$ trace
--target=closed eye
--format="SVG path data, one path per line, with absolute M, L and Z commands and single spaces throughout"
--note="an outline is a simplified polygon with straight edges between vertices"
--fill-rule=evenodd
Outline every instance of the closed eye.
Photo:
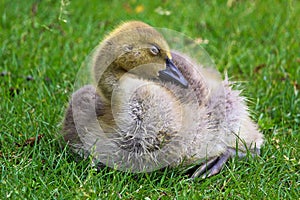
M 154 55 L 158 55 L 160 52 L 159 48 L 154 45 L 153 44 L 150 48 L 150 52 Z

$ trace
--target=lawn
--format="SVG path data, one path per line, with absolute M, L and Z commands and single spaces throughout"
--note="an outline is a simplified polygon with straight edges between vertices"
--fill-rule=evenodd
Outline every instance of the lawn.
M 166 199 L 299 199 L 300 189 L 300 100 L 299 96 L 300 84 L 300 0 L 267 0 L 263 1 L 219 0 L 191 1 L 187 3 L 166 0 L 141 2 L 135 0 L 125 1 L 63 1 L 37 0 L 33 1 L 1 0 L 0 5 L 0 148 L 0 199 Z M 203 180 L 199 179 L 191 181 L 181 172 L 180 168 L 154 172 L 147 174 L 133 174 L 106 169 L 97 173 L 89 164 L 91 160 L 78 160 L 67 148 L 61 149 L 59 134 L 65 107 L 73 90 L 77 72 L 87 56 L 108 32 L 121 22 L 134 19 L 143 21 L 157 27 L 163 27 L 175 30 L 195 39 L 207 41 L 201 45 L 209 54 L 222 74 L 226 71 L 232 80 L 238 81 L 243 89 L 243 94 L 249 98 L 249 106 L 253 112 L 254 118 L 265 137 L 265 143 L 260 157 L 240 160 L 232 158 L 219 175 Z

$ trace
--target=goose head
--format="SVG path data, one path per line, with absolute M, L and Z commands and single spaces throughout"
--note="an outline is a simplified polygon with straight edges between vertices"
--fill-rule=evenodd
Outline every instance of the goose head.
M 173 62 L 168 44 L 162 35 L 152 27 L 144 23 L 136 21 L 132 21 L 123 24 L 109 34 L 100 45 L 96 52 L 96 55 L 94 61 L 94 71 L 95 79 L 98 84 L 98 88 L 102 89 L 104 93 L 111 93 L 112 88 L 121 77 L 126 73 L 131 73 L 136 76 L 146 79 L 159 79 L 163 81 L 169 81 L 182 86 L 183 87 L 188 87 L 188 82 Z M 142 71 L 137 71 L 133 69 L 143 65 L 147 65 L 147 67 L 143 67 Z

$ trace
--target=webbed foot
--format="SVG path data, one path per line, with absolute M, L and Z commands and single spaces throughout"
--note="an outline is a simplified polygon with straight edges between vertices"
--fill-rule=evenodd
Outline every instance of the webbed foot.
M 193 179 L 197 177 L 206 178 L 214 175 L 220 172 L 226 162 L 227 162 L 231 155 L 227 150 L 225 153 L 218 157 L 213 158 L 209 160 L 203 164 L 195 171 L 191 177 Z
M 201 177 L 202 179 L 218 174 L 221 170 L 227 161 L 231 158 L 237 155 L 240 158 L 244 157 L 248 154 L 244 153 L 238 152 L 235 150 L 237 149 L 229 148 L 226 152 L 218 157 L 210 158 L 212 159 L 208 160 L 198 168 L 196 170 L 191 177 L 191 179 L 202 176 Z M 258 149 L 256 149 L 254 153 L 251 153 L 253 157 L 260 154 L 260 150 Z

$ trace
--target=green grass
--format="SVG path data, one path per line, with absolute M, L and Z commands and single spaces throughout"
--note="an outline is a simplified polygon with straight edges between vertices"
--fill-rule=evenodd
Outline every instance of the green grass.
M 0 168 L 0 199 L 94 199 L 98 198 L 109 199 L 160 199 L 197 199 L 201 198 L 216 199 L 300 199 L 300 146 L 299 142 L 300 110 L 299 88 L 300 80 L 300 2 L 295 0 L 234 1 L 230 7 L 226 1 L 191 1 L 187 4 L 177 1 L 160 1 L 141 3 L 135 0 L 128 1 L 72 1 L 63 7 L 60 1 L 32 1 L 0 0 L 0 72 L 7 72 L 0 76 Z M 177 168 L 146 174 L 132 174 L 105 169 L 97 174 L 89 165 L 89 160 L 75 161 L 75 156 L 70 153 L 69 149 L 60 149 L 59 140 L 56 136 L 60 130 L 64 109 L 72 92 L 77 71 L 86 57 L 105 35 L 116 25 L 122 21 L 132 19 L 141 20 L 157 27 L 166 27 L 183 33 L 193 38 L 203 38 L 209 41 L 204 47 L 213 59 L 220 71 L 227 70 L 232 80 L 241 81 L 246 96 L 252 101 L 249 105 L 256 115 L 256 120 L 265 136 L 266 141 L 262 151 L 261 157 L 245 160 L 232 159 L 220 174 L 205 180 L 190 181 Z M 160 15 L 154 11 L 159 6 L 172 12 L 170 16 Z M 28 145 L 24 144 L 27 139 L 41 135 L 44 137 Z M 144 8 L 143 12 L 137 14 L 134 9 L 141 4 Z

